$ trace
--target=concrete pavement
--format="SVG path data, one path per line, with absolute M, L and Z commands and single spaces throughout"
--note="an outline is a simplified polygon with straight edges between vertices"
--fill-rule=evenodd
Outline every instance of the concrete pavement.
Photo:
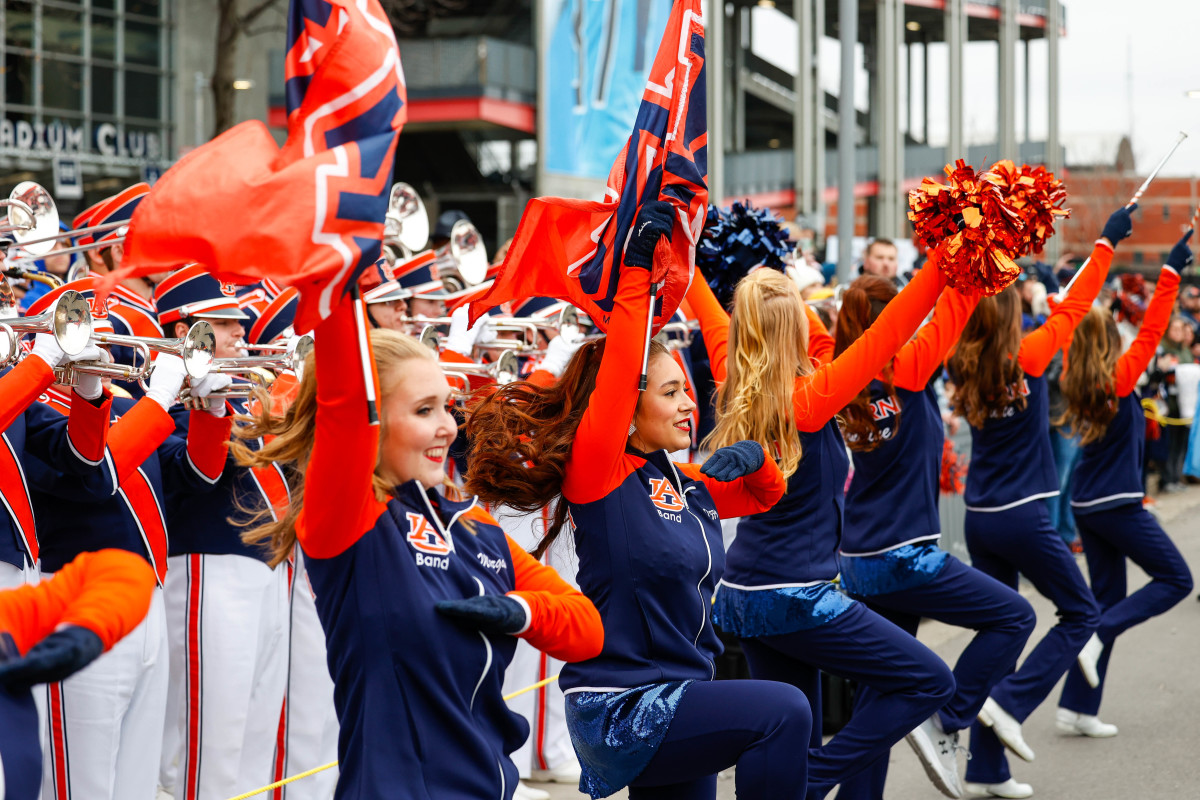
M 1098 740 L 1060 735 L 1053 726 L 1058 690 L 1024 723 L 1024 736 L 1038 756 L 1032 764 L 1011 757 L 1013 776 L 1034 786 L 1035 797 L 1059 800 L 1129 800 L 1145 798 L 1200 799 L 1200 677 L 1195 666 L 1200 663 L 1200 605 L 1193 595 L 1166 614 L 1129 631 L 1117 641 L 1111 660 L 1101 718 L 1120 727 L 1120 734 L 1113 739 Z M 1158 498 L 1157 508 L 1162 522 L 1196 574 L 1200 574 L 1200 488 L 1193 487 L 1182 493 Z M 893 748 L 886 800 L 935 800 L 943 795 L 933 789 L 909 747 L 902 742 Z M 920 638 L 951 665 L 968 642 L 972 632 L 927 621 L 920 630 Z M 1030 599 L 1038 616 L 1038 626 L 1030 641 L 1031 648 L 1054 622 L 1054 607 L 1027 586 L 1023 593 Z M 577 800 L 584 797 L 574 787 L 534 784 L 551 792 L 553 800 Z M 731 800 L 735 797 L 732 776 L 723 774 L 717 798 Z M 1128 573 L 1131 591 L 1146 582 L 1145 575 L 1132 565 Z M 613 797 L 626 798 L 624 791 Z

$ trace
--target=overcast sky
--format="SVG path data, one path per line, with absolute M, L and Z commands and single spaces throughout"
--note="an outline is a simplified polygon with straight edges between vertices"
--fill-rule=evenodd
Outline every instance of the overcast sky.
M 1191 134 L 1163 173 L 1200 176 L 1200 100 L 1185 97 L 1187 90 L 1200 90 L 1200 0 L 1065 0 L 1067 33 L 1060 46 L 1060 134 L 1068 150 L 1068 163 L 1112 162 L 1121 136 L 1132 130 L 1135 157 L 1140 171 L 1149 170 L 1174 142 L 1180 129 Z M 969 144 L 996 142 L 997 45 L 992 41 L 968 44 L 965 59 L 965 131 Z M 787 30 L 788 22 L 756 10 L 755 50 L 785 68 L 794 68 L 794 34 Z M 934 45 L 930 52 L 930 142 L 944 146 L 947 130 L 946 47 Z M 1030 47 L 1031 101 L 1031 138 L 1044 141 L 1047 126 L 1046 43 L 1041 39 Z M 824 39 L 821 54 L 823 87 L 836 93 L 838 81 L 838 47 L 835 40 Z M 1024 138 L 1024 62 L 1018 57 L 1018 139 Z M 866 74 L 859 72 L 856 103 L 864 109 L 867 102 Z M 920 100 L 914 108 L 914 130 L 920 133 Z M 920 85 L 919 56 L 914 67 L 914 85 Z

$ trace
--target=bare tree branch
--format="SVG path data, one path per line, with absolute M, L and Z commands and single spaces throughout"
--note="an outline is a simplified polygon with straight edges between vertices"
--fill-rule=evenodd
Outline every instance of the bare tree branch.
M 254 22 L 263 14 L 267 11 L 278 7 L 280 0 L 263 0 L 259 4 L 253 7 L 239 18 L 238 23 L 240 27 L 245 28 Z

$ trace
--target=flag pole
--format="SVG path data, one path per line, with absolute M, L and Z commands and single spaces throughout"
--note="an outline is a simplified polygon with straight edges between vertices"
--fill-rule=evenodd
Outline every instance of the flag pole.
M 655 315 L 655 301 L 662 285 L 658 283 L 650 283 L 650 295 L 643 355 L 641 371 L 638 388 L 640 392 L 647 390 L 649 353 L 652 339 L 653 323 Z
M 368 421 L 370 425 L 379 425 L 379 419 L 375 382 L 372 368 L 365 310 L 357 283 L 350 288 L 351 302 L 353 303 L 360 360 L 363 371 L 366 396 Z
M 1130 199 L 1124 208 L 1130 208 L 1138 203 L 1153 181 L 1182 143 L 1189 135 L 1185 132 L 1181 131 L 1173 146 L 1152 171 Z M 1090 256 L 1079 268 L 1066 286 L 1058 292 L 1059 303 L 1066 298 L 1071 288 L 1075 282 L 1089 265 L 1091 261 Z

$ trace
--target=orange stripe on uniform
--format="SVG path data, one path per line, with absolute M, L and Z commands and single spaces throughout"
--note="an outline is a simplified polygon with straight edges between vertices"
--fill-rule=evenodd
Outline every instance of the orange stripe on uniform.
M 202 590 L 203 556 L 199 554 L 190 554 L 188 558 L 188 588 L 186 646 L 187 668 L 186 684 L 187 696 L 186 731 L 186 751 L 187 767 L 184 779 L 184 800 L 194 800 L 198 795 L 198 779 L 200 763 L 201 709 L 201 654 L 200 647 L 201 631 L 200 614 L 203 597 Z
M 70 794 L 64 710 L 61 683 L 49 684 L 52 751 L 52 771 L 54 783 L 55 800 L 69 800 Z

